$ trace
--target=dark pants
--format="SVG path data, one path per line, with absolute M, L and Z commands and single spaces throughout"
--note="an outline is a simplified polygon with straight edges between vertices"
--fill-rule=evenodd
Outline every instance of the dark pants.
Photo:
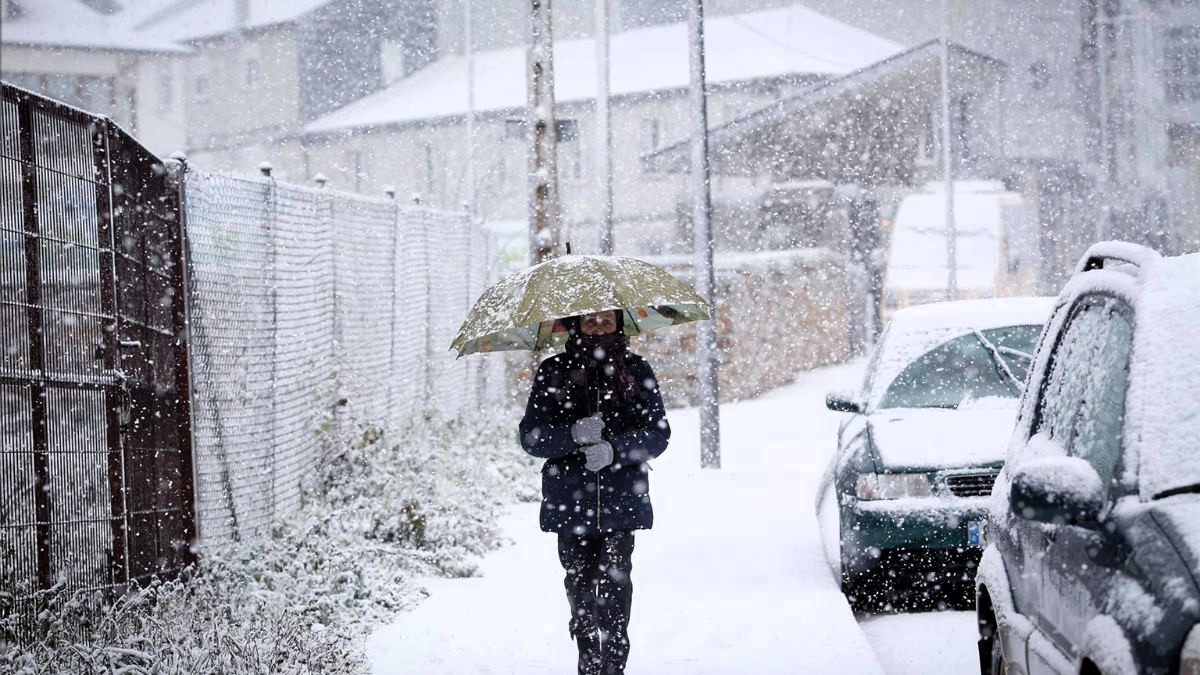
M 623 675 L 629 651 L 628 628 L 632 598 L 631 559 L 634 547 L 633 531 L 615 531 L 597 535 L 578 536 L 560 533 L 558 543 L 560 561 L 565 571 L 565 586 L 572 617 L 569 627 L 579 646 L 579 675 Z

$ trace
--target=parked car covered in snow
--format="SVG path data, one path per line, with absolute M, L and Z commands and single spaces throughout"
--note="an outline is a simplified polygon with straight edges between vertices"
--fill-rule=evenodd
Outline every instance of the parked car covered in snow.
M 852 413 L 840 426 L 836 450 L 818 492 L 818 510 L 828 559 L 839 571 L 843 591 L 856 608 L 872 607 L 909 599 L 949 600 L 968 605 L 973 597 L 974 569 L 979 558 L 979 534 L 991 488 L 1002 461 L 1033 350 L 1053 303 L 1053 298 L 1009 298 L 936 303 L 900 309 L 893 315 L 870 360 L 860 392 L 830 393 L 825 403 L 832 410 Z
M 1143 247 L 1111 242 L 1093 245 L 1064 289 L 1037 351 L 1004 468 L 995 484 L 985 534 L 987 543 L 977 578 L 980 662 L 984 675 L 1040 673 L 1133 674 L 1200 673 L 1200 253 L 1166 259 Z

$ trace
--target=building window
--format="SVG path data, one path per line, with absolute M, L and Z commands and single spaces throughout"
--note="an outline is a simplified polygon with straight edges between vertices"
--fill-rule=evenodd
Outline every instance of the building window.
M 654 117 L 645 117 L 642 121 L 642 142 L 644 153 L 649 153 L 659 149 L 662 138 L 662 132 L 660 120 Z
M 355 191 L 361 193 L 363 189 L 363 183 L 366 176 L 366 170 L 365 159 L 362 152 L 357 150 L 351 152 L 351 162 L 353 167 Z
M 1166 95 L 1169 102 L 1176 103 L 1200 100 L 1200 26 L 1173 27 L 1166 32 L 1165 47 Z
M 1030 79 L 1030 86 L 1035 91 L 1039 91 L 1043 90 L 1049 85 L 1051 78 L 1050 69 L 1046 61 L 1042 60 L 1034 61 L 1029 67 Z
M 193 85 L 194 96 L 195 100 L 202 102 L 207 101 L 210 93 L 210 86 L 209 79 L 205 76 L 200 76 L 195 79 Z
M 436 178 L 436 161 L 435 150 L 432 143 L 426 142 L 424 146 L 425 184 L 425 195 L 427 199 L 431 199 L 435 192 Z
M 258 60 L 253 58 L 247 60 L 244 65 L 244 72 L 243 83 L 246 90 L 253 90 L 258 87 L 259 79 L 259 64 Z
M 926 160 L 935 160 L 938 150 L 938 130 L 940 127 L 940 112 L 931 107 L 928 112 L 924 117 L 924 123 L 922 124 L 920 140 L 920 157 Z
M 960 160 L 969 159 L 972 155 L 970 140 L 973 110 L 971 104 L 973 98 L 969 95 L 964 95 L 957 100 L 957 116 L 955 134 L 957 142 L 957 155 Z
M 4 80 L 63 102 L 93 112 L 112 115 L 116 101 L 113 78 L 90 76 L 80 76 L 64 74 L 16 73 L 4 73 Z
M 159 81 L 158 103 L 160 112 L 168 112 L 174 107 L 174 84 L 172 75 L 169 72 L 160 76 Z

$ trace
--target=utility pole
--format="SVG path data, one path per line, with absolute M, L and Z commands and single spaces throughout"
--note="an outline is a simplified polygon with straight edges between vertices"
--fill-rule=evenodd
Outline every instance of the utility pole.
M 1108 35 L 1110 23 L 1106 21 L 1107 2 L 1100 2 L 1097 6 L 1097 58 L 1099 145 L 1099 178 L 1100 188 L 1098 197 L 1099 213 L 1096 221 L 1094 236 L 1096 242 L 1105 240 L 1109 237 L 1112 197 L 1112 177 L 1111 146 L 1109 120 L 1109 106 Z
M 556 121 L 554 97 L 553 42 L 552 31 L 551 0 L 530 0 L 532 39 L 527 58 L 527 125 L 532 142 L 529 164 L 530 206 L 530 247 L 532 264 L 538 264 L 557 255 L 559 246 L 560 210 L 558 188 Z
M 464 174 L 465 189 L 463 194 L 467 209 L 469 223 L 473 228 L 476 209 L 476 181 L 474 169 L 475 151 L 475 83 L 473 32 L 472 0 L 464 0 L 464 54 L 466 70 L 467 108 L 465 118 L 465 142 L 466 146 Z
M 609 58 L 609 0 L 595 0 L 595 48 L 597 83 L 595 102 L 596 140 L 596 175 L 599 206 L 598 217 L 600 254 L 612 255 L 614 250 L 613 231 L 613 212 L 611 114 L 609 102 L 610 77 Z
M 720 439 L 716 329 L 717 307 L 715 301 L 715 282 L 711 220 L 710 171 L 708 153 L 708 131 L 705 80 L 703 0 L 689 0 L 690 76 L 689 100 L 692 116 L 691 170 L 690 180 L 697 291 L 709 304 L 712 320 L 698 322 L 701 464 L 702 468 L 720 468 Z
M 953 166 L 953 155 L 951 145 L 951 136 L 949 70 L 949 38 L 950 28 L 949 23 L 948 0 L 942 0 L 941 6 L 942 18 L 941 63 L 942 152 L 943 156 L 943 172 L 945 187 L 945 210 L 948 277 L 947 282 L 947 300 L 957 300 L 959 296 L 957 274 L 957 238 L 954 203 Z

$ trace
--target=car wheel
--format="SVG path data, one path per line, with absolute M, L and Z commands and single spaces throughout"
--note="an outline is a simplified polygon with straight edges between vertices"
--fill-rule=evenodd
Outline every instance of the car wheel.
M 843 571 L 841 589 L 853 611 L 857 613 L 870 611 L 879 608 L 879 599 L 880 589 L 873 576 L 869 571 L 856 574 L 848 574 Z
M 1002 645 L 998 631 L 993 636 L 991 640 L 990 668 L 985 675 L 1004 675 L 1006 671 L 1006 663 L 1003 654 Z

